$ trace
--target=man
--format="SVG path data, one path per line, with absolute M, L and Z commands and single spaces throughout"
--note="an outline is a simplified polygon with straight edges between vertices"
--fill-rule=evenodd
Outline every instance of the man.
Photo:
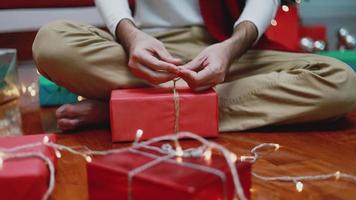
M 87 99 L 75 105 L 64 105 L 57 110 L 58 126 L 64 130 L 68 130 L 91 124 L 101 124 L 108 121 L 108 102 L 111 90 L 121 88 L 157 86 L 170 86 L 172 79 L 181 78 L 181 84 L 187 83 L 193 90 L 199 91 L 214 87 L 219 97 L 220 131 L 236 131 L 259 127 L 271 124 L 285 124 L 318 121 L 337 117 L 355 108 L 356 90 L 356 74 L 345 64 L 334 59 L 310 54 L 301 54 L 262 50 L 247 50 L 257 42 L 273 18 L 280 4 L 279 0 L 216 1 L 194 0 L 167 1 L 163 0 L 136 0 L 134 17 L 132 17 L 128 2 L 124 0 L 97 0 L 96 4 L 104 19 L 112 35 L 89 25 L 68 21 L 57 21 L 42 27 L 38 33 L 33 45 L 34 59 L 41 74 Z M 229 27 L 225 26 L 225 22 L 232 22 Z M 238 21 L 233 21 L 231 16 L 235 16 Z M 244 9 L 240 15 L 240 8 Z

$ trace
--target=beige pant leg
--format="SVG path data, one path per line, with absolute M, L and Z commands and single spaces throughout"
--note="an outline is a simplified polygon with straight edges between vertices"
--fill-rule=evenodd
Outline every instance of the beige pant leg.
M 127 56 L 121 45 L 117 43 L 109 33 L 92 26 L 76 22 L 68 21 L 56 21 L 43 26 L 39 31 L 35 39 L 33 46 L 33 54 L 34 60 L 39 71 L 51 80 L 75 93 L 88 98 L 101 99 L 108 99 L 112 89 L 118 88 L 147 86 L 145 82 L 133 76 L 127 68 Z
M 344 114 L 354 108 L 356 104 L 356 75 L 350 67 L 340 61 L 332 58 L 311 54 L 305 54 L 289 53 L 273 51 L 249 51 L 232 65 L 225 83 L 218 85 L 216 89 L 219 95 L 220 105 L 220 131 L 236 131 L 259 127 L 272 124 L 284 124 L 308 122 L 326 119 Z

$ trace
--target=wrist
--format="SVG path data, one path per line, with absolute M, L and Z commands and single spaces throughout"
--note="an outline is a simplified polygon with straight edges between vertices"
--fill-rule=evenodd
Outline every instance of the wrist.
M 136 37 L 139 31 L 135 25 L 133 24 L 131 20 L 127 19 L 122 19 L 117 26 L 115 32 L 118 40 L 125 50 L 129 52 L 132 47 Z
M 239 24 L 235 29 L 233 35 L 228 39 L 224 41 L 224 42 L 226 46 L 230 51 L 232 57 L 237 58 L 239 57 L 245 52 L 252 46 L 256 39 L 258 34 L 256 26 L 251 22 L 247 21 L 244 21 Z

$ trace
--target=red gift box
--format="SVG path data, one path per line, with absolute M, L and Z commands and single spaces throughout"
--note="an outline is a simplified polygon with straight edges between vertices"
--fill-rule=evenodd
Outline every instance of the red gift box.
M 124 89 L 112 91 L 110 103 L 110 113 L 112 137 L 112 141 L 130 141 L 134 140 L 137 129 L 142 129 L 144 133 L 142 140 L 173 133 L 175 130 L 176 110 L 174 98 L 172 89 L 166 88 L 146 88 L 144 89 Z M 184 131 L 193 132 L 205 137 L 218 137 L 218 101 L 217 96 L 214 90 L 210 90 L 200 93 L 195 93 L 188 89 L 178 89 L 179 99 L 179 121 L 178 123 L 179 131 Z
M 133 200 L 150 200 L 148 199 L 163 200 L 211 200 L 222 199 L 233 200 L 234 188 L 230 170 L 226 162 L 225 158 L 219 155 L 214 155 L 209 163 L 205 161 L 202 157 L 183 158 L 181 163 L 174 158 L 159 162 L 149 167 L 138 169 L 144 165 L 157 160 L 157 154 L 151 151 L 138 149 L 140 150 L 129 150 L 114 154 L 94 158 L 92 162 L 87 164 L 89 195 L 89 199 L 94 200 L 113 200 L 119 199 L 124 200 L 128 199 Z M 249 189 L 251 185 L 251 164 L 246 162 L 237 162 L 236 167 L 245 196 L 249 199 L 250 195 Z M 221 171 L 225 176 L 225 180 L 210 171 Z M 131 182 L 128 175 L 137 172 L 131 177 Z M 202 171 L 200 168 L 206 168 Z
M 0 193 L 1 199 L 12 200 L 21 200 L 25 199 L 30 200 L 40 200 L 48 189 L 49 179 L 49 172 L 46 163 L 41 159 L 33 157 L 28 158 L 14 159 L 8 159 L 4 160 L 2 169 L 0 171 Z M 29 136 L 21 136 L 0 138 L 0 148 L 10 148 L 27 144 L 39 142 L 42 142 L 45 135 L 31 135 Z M 16 151 L 17 153 L 22 152 L 31 152 L 42 153 L 48 157 L 49 157 L 52 162 L 55 162 L 55 156 L 53 150 L 44 146 L 38 146 L 32 148 Z M 49 141 L 55 142 L 56 136 L 53 134 L 47 134 Z

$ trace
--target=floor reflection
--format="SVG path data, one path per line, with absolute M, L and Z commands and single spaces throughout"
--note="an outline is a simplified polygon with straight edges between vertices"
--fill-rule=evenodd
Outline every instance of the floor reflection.
M 0 136 L 19 135 L 23 134 L 22 129 L 22 124 L 19 100 L 17 99 L 1 105 L 0 106 Z

